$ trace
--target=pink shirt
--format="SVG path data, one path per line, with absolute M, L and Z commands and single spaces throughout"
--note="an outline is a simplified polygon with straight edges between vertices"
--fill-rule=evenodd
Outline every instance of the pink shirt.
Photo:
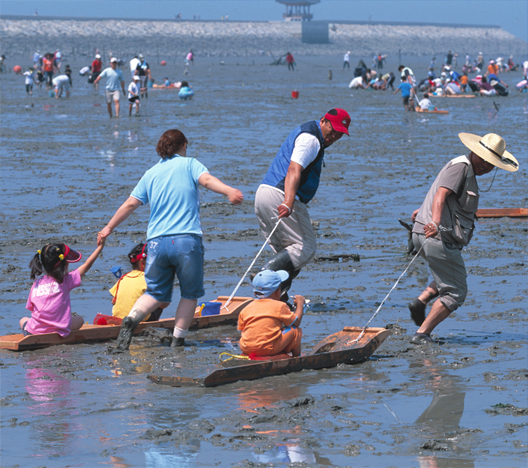
M 59 284 L 51 277 L 47 275 L 37 279 L 32 286 L 29 295 L 26 307 L 32 314 L 31 318 L 27 321 L 26 330 L 31 334 L 37 335 L 47 333 L 52 333 L 57 332 L 60 336 L 64 337 L 70 334 L 71 328 L 71 316 L 70 293 L 71 290 L 81 285 L 81 278 L 79 270 L 75 270 L 65 276 L 63 283 Z

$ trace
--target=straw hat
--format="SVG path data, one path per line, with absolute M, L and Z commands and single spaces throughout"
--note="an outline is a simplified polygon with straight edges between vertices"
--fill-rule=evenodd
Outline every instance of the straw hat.
M 499 168 L 503 169 L 510 172 L 518 171 L 519 165 L 515 157 L 504 148 L 506 148 L 506 144 L 503 138 L 496 134 L 491 133 L 487 134 L 483 137 L 477 135 L 466 133 L 459 133 L 459 137 L 462 143 L 474 153 L 484 160 Z

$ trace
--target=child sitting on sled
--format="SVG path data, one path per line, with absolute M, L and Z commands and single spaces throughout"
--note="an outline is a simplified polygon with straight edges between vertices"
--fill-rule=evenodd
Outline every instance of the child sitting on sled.
M 238 329 L 242 334 L 239 345 L 242 352 L 248 355 L 253 354 L 257 356 L 273 356 L 279 354 L 286 354 L 291 352 L 294 357 L 301 354 L 302 329 L 298 328 L 302 319 L 305 301 L 304 297 L 299 295 L 295 296 L 294 302 L 296 309 L 293 313 L 286 303 L 280 301 L 281 293 L 281 285 L 289 276 L 288 272 L 281 270 L 277 271 L 263 270 L 256 275 L 253 280 L 254 294 L 257 300 L 248 305 L 239 315 L 238 324 Z
M 69 273 L 69 264 L 79 262 L 83 255 L 63 243 L 54 243 L 46 245 L 36 253 L 30 263 L 31 273 L 31 279 L 35 281 L 31 288 L 27 302 L 26 307 L 31 313 L 31 317 L 23 317 L 19 323 L 24 335 L 38 335 L 48 333 L 57 333 L 62 337 L 68 336 L 72 330 L 79 330 L 85 321 L 81 316 L 71 312 L 70 291 L 80 286 L 82 277 L 87 273 L 104 248 L 104 243 L 98 246 L 83 265 Z
M 128 255 L 133 270 L 120 277 L 118 281 L 109 291 L 113 297 L 112 302 L 113 306 L 112 315 L 123 319 L 129 314 L 136 300 L 146 292 L 147 287 L 144 273 L 147 259 L 147 244 L 140 243 L 131 250 Z M 163 309 L 159 308 L 142 321 L 158 321 Z

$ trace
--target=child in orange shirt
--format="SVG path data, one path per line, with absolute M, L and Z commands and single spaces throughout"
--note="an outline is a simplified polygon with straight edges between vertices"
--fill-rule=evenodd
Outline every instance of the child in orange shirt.
M 460 79 L 460 87 L 462 92 L 466 92 L 467 87 L 468 83 L 468 77 L 467 72 L 464 72 L 461 78 Z
M 296 309 L 293 313 L 286 303 L 280 301 L 281 293 L 281 283 L 288 279 L 289 275 L 286 271 L 281 270 L 277 271 L 263 270 L 256 275 L 253 280 L 254 294 L 257 300 L 248 305 L 240 314 L 238 321 L 238 329 L 242 334 L 239 345 L 242 352 L 248 355 L 253 353 L 257 356 L 271 356 L 283 353 L 292 353 L 293 357 L 301 355 L 302 328 L 298 328 L 302 319 L 305 300 L 303 296 L 296 295 L 294 301 Z

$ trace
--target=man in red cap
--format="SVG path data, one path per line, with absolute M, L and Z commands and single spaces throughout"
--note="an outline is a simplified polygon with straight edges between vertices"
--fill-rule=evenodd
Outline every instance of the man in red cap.
M 341 138 L 344 134 L 349 135 L 350 116 L 345 110 L 336 108 L 329 111 L 318 121 L 311 121 L 303 124 L 291 132 L 280 148 L 256 193 L 255 210 L 261 230 L 267 239 L 277 224 L 277 218 L 281 220 L 269 242 L 275 254 L 261 269 L 274 270 L 286 270 L 290 276 L 282 285 L 282 300 L 288 302 L 288 291 L 294 278 L 298 275 L 302 267 L 312 260 L 316 252 L 316 242 L 307 207 L 310 200 L 315 196 L 319 183 L 325 149 Z

